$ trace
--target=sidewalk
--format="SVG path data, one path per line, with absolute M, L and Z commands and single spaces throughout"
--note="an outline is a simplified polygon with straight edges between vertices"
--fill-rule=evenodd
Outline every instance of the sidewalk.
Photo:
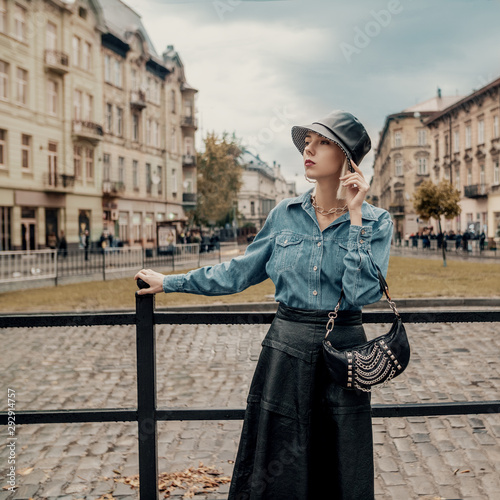
M 373 419 L 377 500 L 447 499 L 478 500 L 497 499 L 500 488 L 500 414 L 465 416 Z M 1 385 L 5 395 L 8 387 L 15 389 L 18 396 L 17 410 L 30 409 L 135 407 L 135 327 L 94 327 L 90 328 L 64 328 L 0 330 L 0 336 L 6 355 Z M 115 482 L 112 478 L 138 474 L 136 424 L 129 423 L 18 425 L 17 469 L 19 490 L 14 494 L 0 490 L 0 499 L 96 499 L 108 493 L 121 500 L 138 499 L 137 492 L 124 483 Z M 157 325 L 157 375 L 159 407 L 193 407 L 244 408 L 247 391 L 268 325 L 237 326 L 227 325 Z M 374 392 L 372 403 L 404 403 L 497 400 L 500 389 L 500 369 L 498 324 L 476 324 L 431 324 L 407 325 L 412 347 L 412 360 L 407 372 L 386 387 Z M 178 471 L 197 464 L 214 465 L 230 476 L 242 425 L 239 421 L 202 422 L 159 422 L 159 472 Z M 196 495 L 198 499 L 221 500 L 227 496 L 228 485 L 223 485 L 217 493 Z M 383 333 L 388 325 L 366 325 L 369 338 Z M 5 447 L 0 450 L 1 478 L 4 486 L 7 451 Z M 170 498 L 181 498 L 181 489 Z

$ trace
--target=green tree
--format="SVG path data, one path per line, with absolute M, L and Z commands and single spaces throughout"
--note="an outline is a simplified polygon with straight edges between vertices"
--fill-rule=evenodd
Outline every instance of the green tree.
M 433 218 L 437 220 L 439 228 L 439 232 L 442 233 L 441 218 L 443 215 L 447 220 L 457 216 L 461 213 L 461 208 L 459 204 L 460 198 L 460 192 L 453 187 L 449 181 L 442 181 L 437 185 L 430 181 L 423 181 L 420 185 L 414 195 L 413 200 L 414 209 L 421 218 L 426 220 Z M 443 264 L 446 268 L 446 254 L 444 246 L 442 245 Z
M 193 214 L 193 222 L 200 224 L 207 223 L 211 225 L 228 217 L 234 218 L 236 214 L 234 212 L 238 194 L 242 184 L 241 178 L 242 174 L 242 169 L 238 162 L 238 158 L 241 154 L 241 148 L 233 134 L 230 139 L 226 132 L 220 138 L 214 133 L 208 133 L 204 141 L 205 145 L 205 152 L 197 154 L 197 191 L 198 195 L 196 208 Z

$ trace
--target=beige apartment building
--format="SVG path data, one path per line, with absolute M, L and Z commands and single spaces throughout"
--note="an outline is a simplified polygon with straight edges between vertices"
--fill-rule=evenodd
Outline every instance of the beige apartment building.
M 64 231 L 69 247 L 81 244 L 83 235 L 87 229 L 93 242 L 107 232 L 127 244 L 154 245 L 157 241 L 157 228 L 168 221 L 174 229 L 183 225 L 186 219 L 185 209 L 192 207 L 195 200 L 195 181 L 185 183 L 185 179 L 196 179 L 194 161 L 185 168 L 182 159 L 186 150 L 194 157 L 194 96 L 197 91 L 186 84 L 181 60 L 169 46 L 167 59 L 157 55 L 138 14 L 119 0 L 94 0 L 67 2 L 56 0 L 0 0 L 0 249 L 37 249 L 53 245 L 54 239 Z M 178 106 L 174 118 L 170 117 L 170 94 L 173 89 L 177 94 Z M 185 116 L 191 117 L 192 124 L 183 127 Z M 193 142 L 187 150 L 185 136 Z
M 255 155 L 247 150 L 243 150 L 239 160 L 242 169 L 242 186 L 238 194 L 238 204 L 237 208 L 239 216 L 239 224 L 251 223 L 258 231 L 262 227 L 270 211 L 283 199 L 296 196 L 296 192 L 295 183 L 287 181 L 284 177 L 281 172 L 280 166 L 274 162 L 272 167 Z
M 374 170 L 371 187 L 371 199 L 374 204 L 389 211 L 394 221 L 394 237 L 396 241 L 402 241 L 406 235 L 417 232 L 424 224 L 418 218 L 413 208 L 412 197 L 415 190 L 424 180 L 434 180 L 432 144 L 429 130 L 425 123 L 428 118 L 447 106 L 461 98 L 457 96 L 442 97 L 439 91 L 437 96 L 428 100 L 408 108 L 399 113 L 388 115 L 380 135 L 375 154 Z
M 101 207 L 102 185 L 101 171 L 97 164 L 102 149 L 102 82 L 99 60 L 103 21 L 98 7 L 91 2 L 77 3 L 70 6 L 62 2 L 0 0 L 0 209 L 1 249 L 33 249 L 48 246 L 51 236 L 63 230 L 75 241 L 84 230 L 102 227 L 102 211 Z M 78 169 L 74 167 L 74 148 L 79 147 L 80 155 Z
M 433 145 L 433 168 L 436 180 L 447 179 L 461 192 L 461 215 L 452 221 L 443 220 L 443 226 L 448 230 L 459 231 L 472 230 L 477 233 L 484 232 L 490 242 L 496 237 L 499 242 L 500 232 L 500 135 L 499 125 L 500 105 L 500 77 L 485 86 L 430 117 L 426 122 Z

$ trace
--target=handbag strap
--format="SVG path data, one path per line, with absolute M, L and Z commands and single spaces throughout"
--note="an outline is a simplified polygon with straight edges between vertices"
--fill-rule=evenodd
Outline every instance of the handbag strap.
M 377 264 L 374 264 L 377 270 L 380 287 L 381 292 L 385 294 L 386 299 L 394 313 L 400 319 L 400 315 L 393 300 L 391 298 L 389 294 L 389 288 L 387 283 Z M 333 329 L 334 321 L 337 317 L 341 301 L 345 296 L 344 291 L 342 287 L 338 302 L 334 310 L 328 314 L 329 320 L 326 327 L 326 331 L 325 339 Z

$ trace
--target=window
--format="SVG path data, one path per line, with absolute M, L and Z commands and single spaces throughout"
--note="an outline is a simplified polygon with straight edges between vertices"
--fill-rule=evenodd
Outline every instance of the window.
M 114 64 L 115 68 L 114 75 L 114 82 L 117 87 L 122 87 L 122 62 L 117 59 L 115 59 Z
M 419 146 L 423 146 L 426 145 L 426 139 L 427 141 L 426 134 L 426 129 L 419 129 L 418 132 L 418 144 Z
M 499 136 L 499 117 L 497 114 L 493 119 L 493 136 L 494 138 L 498 138 Z
M 119 237 L 122 242 L 127 242 L 129 239 L 129 214 L 126 212 L 120 212 L 118 221 L 119 225 Z
M 151 194 L 152 192 L 152 179 L 151 164 L 147 163 L 146 164 L 146 190 L 147 194 Z
M 92 119 L 92 111 L 93 97 L 89 94 L 83 94 L 83 120 L 86 121 L 91 121 Z
M 175 90 L 171 90 L 171 113 L 176 113 L 176 94 Z
M 403 159 L 401 158 L 397 158 L 395 161 L 395 175 L 398 176 L 402 176 L 403 174 Z
M 394 147 L 401 147 L 402 145 L 402 135 L 401 131 L 395 131 L 394 134 Z
M 104 152 L 103 157 L 103 181 L 109 181 L 110 179 L 110 154 Z
M 0 32 L 6 33 L 7 29 L 7 13 L 6 0 L 0 0 Z
M 158 182 L 157 187 L 157 191 L 158 195 L 162 195 L 163 191 L 163 183 L 162 166 L 158 165 L 157 168 L 157 178 Z
M 152 241 L 154 238 L 154 233 L 153 229 L 154 227 L 153 223 L 154 219 L 154 214 L 152 213 L 146 213 L 145 218 L 145 236 L 147 240 L 148 241 Z
M 134 190 L 137 191 L 139 190 L 139 185 L 138 166 L 138 162 L 137 160 L 133 160 L 132 170 L 133 186 Z
M 154 131 L 153 135 L 154 141 L 154 146 L 156 147 L 160 147 L 160 126 L 159 122 L 155 121 L 154 124 Z
M 447 134 L 445 134 L 444 139 L 445 143 L 444 148 L 444 155 L 447 156 L 449 155 L 449 138 Z
M 138 84 L 137 71 L 134 69 L 132 69 L 131 74 L 131 89 L 134 91 L 138 90 Z
M 117 136 L 122 136 L 123 134 L 123 109 L 118 107 L 116 109 L 117 114 L 116 131 Z
M 8 79 L 8 70 L 9 66 L 6 62 L 2 61 L 0 61 L 0 99 L 7 99 L 8 97 L 8 88 L 9 84 Z
M 17 4 L 16 3 L 14 14 L 14 31 L 13 35 L 20 41 L 25 42 L 26 40 L 26 9 Z
M 460 176 L 460 168 L 457 168 L 455 172 L 455 185 L 456 189 L 460 191 L 461 187 Z
M 453 136 L 453 150 L 455 153 L 459 152 L 459 131 L 457 130 L 455 130 Z
M 173 153 L 177 153 L 177 137 L 175 127 L 173 127 L 171 133 L 171 152 Z
M 106 106 L 106 118 L 105 120 L 106 132 L 111 133 L 113 129 L 112 130 L 113 124 L 113 106 L 111 103 L 107 103 Z
M 146 143 L 147 145 L 151 145 L 151 119 L 148 118 L 146 121 Z
M 81 111 L 82 103 L 82 92 L 78 90 L 74 90 L 74 101 L 73 105 L 74 109 L 74 119 L 77 120 L 81 120 L 82 115 Z
M 118 180 L 123 186 L 125 183 L 125 158 L 123 157 L 119 157 L 118 162 Z
M 439 157 L 439 139 L 437 136 L 435 139 L 435 158 L 438 159 Z
M 0 207 L 0 250 L 12 250 L 11 239 L 11 207 Z
M 57 115 L 57 105 L 58 97 L 57 86 L 57 82 L 52 80 L 48 80 L 47 85 L 47 110 L 48 114 L 55 116 Z
M 134 212 L 133 215 L 132 232 L 132 236 L 135 242 L 141 241 L 142 236 L 141 233 L 142 224 L 141 220 L 143 215 L 139 212 Z
M 484 186 L 485 182 L 485 166 L 483 163 L 480 167 L 480 185 L 483 186 Z
M 73 48 L 73 65 L 78 67 L 79 65 L 80 67 L 80 38 L 76 36 L 73 36 L 72 46 Z
M 416 172 L 420 175 L 426 175 L 427 173 L 427 158 L 423 157 L 419 157 L 421 158 L 418 158 L 418 172 Z
M 172 169 L 172 178 L 171 176 L 172 184 L 172 193 L 177 193 L 178 188 L 177 181 L 177 174 L 176 169 Z
M 470 167 L 468 167 L 467 172 L 467 184 L 468 186 L 472 185 L 472 168 Z
M 137 113 L 133 113 L 132 116 L 133 125 L 132 136 L 133 141 L 139 141 L 139 117 Z
M 21 141 L 21 150 L 22 168 L 25 170 L 29 170 L 31 167 L 31 136 L 22 134 Z
M 255 216 L 255 203 L 256 202 L 252 201 L 250 203 L 250 212 L 252 216 Z
M 94 150 L 91 148 L 85 148 L 85 152 L 86 152 L 85 156 L 86 166 L 86 175 L 87 179 L 93 179 L 94 177 Z
M 499 185 L 500 183 L 500 164 L 499 160 L 496 160 L 494 164 L 493 173 L 493 184 L 495 185 Z
M 0 168 L 5 168 L 7 159 L 6 156 L 6 142 L 7 134 L 5 130 L 0 129 Z
M 86 71 L 91 71 L 92 67 L 91 58 L 91 44 L 87 42 L 84 42 L 83 44 L 82 65 L 83 69 L 88 70 Z
M 49 21 L 47 24 L 46 29 L 46 46 L 45 48 L 50 51 L 53 51 L 57 50 L 57 28 L 55 24 Z
M 104 74 L 105 82 L 111 83 L 111 72 L 110 74 L 111 68 L 110 69 L 111 64 L 111 58 L 109 54 L 104 55 Z
M 50 186 L 57 186 L 57 180 L 58 182 L 57 175 L 58 164 L 57 151 L 57 143 L 49 142 L 48 145 L 48 176 L 49 182 L 48 182 Z
M 465 148 L 467 149 L 472 147 L 472 143 L 471 126 L 469 125 L 467 125 L 465 129 Z
M 484 120 L 482 119 L 478 121 L 478 144 L 484 144 Z
M 17 102 L 23 105 L 27 105 L 28 97 L 28 73 L 25 69 L 17 68 Z
M 76 179 L 81 179 L 82 175 L 82 169 L 81 165 L 82 159 L 82 150 L 81 146 L 76 145 L 75 144 L 73 153 L 74 155 L 74 174 Z
M 152 79 L 149 77 L 147 77 L 146 94 L 146 99 L 147 101 L 151 101 L 152 99 Z
M 85 20 L 87 17 L 87 9 L 83 7 L 79 7 L 78 12 L 80 17 Z

